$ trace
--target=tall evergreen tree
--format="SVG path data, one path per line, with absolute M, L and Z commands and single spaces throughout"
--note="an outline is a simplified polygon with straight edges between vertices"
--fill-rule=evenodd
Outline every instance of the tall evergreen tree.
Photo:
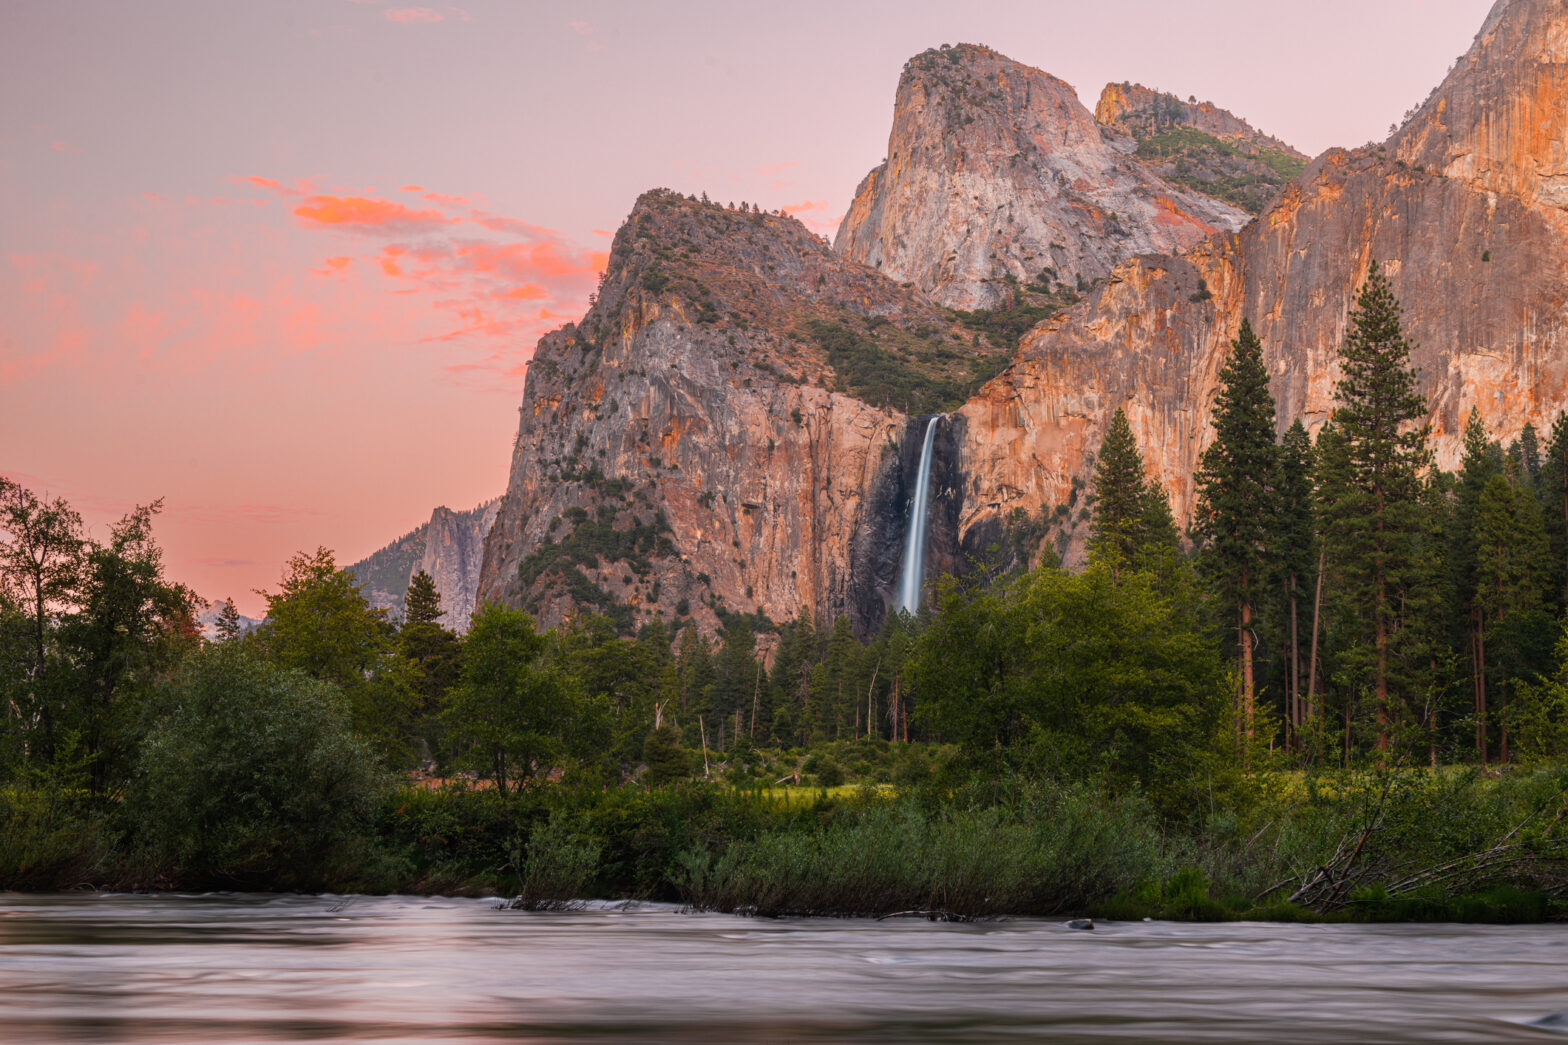
M 1505 705 L 1501 721 L 1506 723 L 1506 704 L 1510 683 L 1524 674 L 1545 673 L 1553 636 L 1550 616 L 1545 610 L 1549 580 L 1547 544 L 1538 501 L 1517 476 L 1512 480 L 1499 473 L 1490 478 L 1480 498 L 1475 521 L 1475 601 L 1479 633 L 1490 634 L 1489 650 L 1483 646 L 1483 668 L 1488 670 Z M 1488 712 L 1484 703 L 1478 710 L 1478 726 L 1484 755 Z M 1506 728 L 1499 736 L 1501 759 L 1508 761 Z
M 427 572 L 420 568 L 413 573 L 405 595 L 404 620 L 405 625 L 416 624 L 435 624 L 445 613 L 440 604 L 440 596 L 433 579 Z
M 222 642 L 230 642 L 240 637 L 241 629 L 240 615 L 231 596 L 219 604 L 219 609 L 217 617 L 214 623 L 215 641 Z
M 1126 570 L 1162 569 L 1174 558 L 1177 538 L 1176 528 L 1164 490 L 1145 477 L 1144 462 L 1123 409 L 1118 409 L 1109 423 L 1096 463 L 1089 548 L 1090 560 L 1108 564 L 1114 578 Z
M 1195 530 L 1205 543 L 1202 562 L 1218 593 L 1231 608 L 1241 680 L 1239 718 L 1245 736 L 1255 736 L 1254 614 L 1267 579 L 1271 524 L 1276 514 L 1278 456 L 1275 444 L 1275 408 L 1262 358 L 1262 348 L 1248 320 L 1244 319 L 1221 376 L 1214 414 L 1215 438 L 1202 456 L 1196 479 Z
M 1310 611 L 1311 583 L 1316 574 L 1317 552 L 1313 490 L 1314 453 L 1311 439 L 1298 418 L 1283 437 L 1279 450 L 1279 479 L 1272 537 L 1273 553 L 1283 601 L 1284 640 L 1288 719 L 1299 734 L 1310 712 L 1302 693 L 1303 600 Z
M 1477 757 L 1484 764 L 1488 759 L 1487 734 L 1488 705 L 1486 659 L 1486 615 L 1477 598 L 1477 522 L 1484 494 L 1492 479 L 1499 477 L 1502 469 L 1502 457 L 1497 445 L 1491 441 L 1478 410 L 1472 407 L 1463 436 L 1464 453 L 1455 486 L 1449 545 L 1451 584 L 1456 608 L 1463 616 L 1462 630 L 1466 657 L 1471 667 L 1471 683 Z
M 1412 645 L 1414 622 L 1403 615 L 1405 597 L 1415 584 L 1421 565 L 1421 475 L 1428 465 L 1426 403 L 1409 364 L 1410 347 L 1402 332 L 1400 306 L 1382 269 L 1374 261 L 1350 315 L 1350 328 L 1340 355 L 1342 371 L 1333 419 L 1344 441 L 1345 482 L 1330 510 L 1329 524 L 1344 578 L 1340 597 L 1361 608 L 1362 633 L 1352 649 L 1369 679 L 1377 718 L 1377 747 L 1386 751 L 1392 708 L 1391 690 L 1411 689 L 1420 659 Z
M 1568 413 L 1562 413 L 1554 420 L 1546 449 L 1537 478 L 1537 487 L 1543 507 L 1546 530 L 1551 551 L 1554 601 L 1559 608 L 1568 606 Z

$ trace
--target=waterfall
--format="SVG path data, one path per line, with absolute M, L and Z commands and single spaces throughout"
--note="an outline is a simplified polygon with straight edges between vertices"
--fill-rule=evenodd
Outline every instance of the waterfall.
M 907 526 L 903 563 L 896 598 L 897 608 L 912 614 L 918 609 L 921 595 L 930 488 L 930 474 L 935 432 L 940 416 L 933 416 L 929 421 L 925 431 L 916 484 Z

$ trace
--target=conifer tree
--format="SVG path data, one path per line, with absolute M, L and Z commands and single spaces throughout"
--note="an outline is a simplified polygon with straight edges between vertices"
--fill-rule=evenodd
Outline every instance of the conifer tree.
M 1350 328 L 1340 355 L 1342 371 L 1333 419 L 1344 441 L 1344 482 L 1330 508 L 1329 524 L 1343 580 L 1340 598 L 1362 609 L 1357 618 L 1363 623 L 1352 650 L 1369 678 L 1377 717 L 1377 747 L 1387 750 L 1393 691 L 1413 683 L 1412 621 L 1403 616 L 1405 597 L 1414 587 L 1421 565 L 1421 477 L 1428 464 L 1427 427 L 1420 424 L 1428 409 L 1409 364 L 1410 346 L 1403 336 L 1400 306 L 1379 266 L 1374 261 L 1349 318 Z
M 1110 420 L 1096 463 L 1089 551 L 1092 558 L 1106 562 L 1114 575 L 1134 564 L 1147 522 L 1144 514 L 1150 507 L 1143 461 L 1124 411 L 1119 408 Z
M 1451 583 L 1456 608 L 1462 613 L 1466 658 L 1470 663 L 1477 757 L 1484 764 L 1488 761 L 1487 726 L 1486 619 L 1477 597 L 1477 521 L 1483 496 L 1492 479 L 1499 477 L 1502 466 L 1501 453 L 1491 440 L 1477 409 L 1472 407 L 1464 432 L 1464 454 L 1455 487 L 1449 552 Z
M 428 624 L 435 624 L 446 612 L 440 608 L 440 595 L 431 576 L 421 568 L 416 570 L 411 578 L 405 597 L 404 620 L 405 625 Z
M 1483 671 L 1490 667 L 1505 707 L 1510 682 L 1533 669 L 1544 672 L 1552 639 L 1551 617 L 1545 611 L 1549 576 L 1547 544 L 1539 504 L 1519 476 L 1492 475 L 1479 498 L 1474 527 L 1477 632 L 1490 635 L 1490 653 L 1481 646 Z M 1484 758 L 1488 715 L 1486 703 L 1478 705 L 1477 729 Z M 1507 731 L 1500 733 L 1500 757 L 1507 762 Z
M 1311 583 L 1316 574 L 1317 546 L 1313 489 L 1314 452 L 1310 437 L 1298 418 L 1286 432 L 1279 449 L 1279 475 L 1275 517 L 1271 539 L 1284 603 L 1285 656 L 1287 703 L 1292 728 L 1299 732 L 1310 713 L 1302 693 L 1302 601 L 1312 597 Z
M 222 642 L 232 641 L 240 637 L 241 625 L 237 608 L 231 596 L 225 599 L 219 606 L 219 612 L 214 623 L 215 641 Z
M 1202 561 L 1218 592 L 1231 609 L 1236 638 L 1236 654 L 1241 680 L 1239 717 L 1244 734 L 1250 739 L 1255 734 L 1254 614 L 1265 585 L 1270 549 L 1270 526 L 1276 514 L 1277 452 L 1274 439 L 1275 409 L 1262 359 L 1262 347 L 1245 318 L 1221 376 L 1214 416 L 1215 438 L 1202 456 L 1196 480 L 1195 530 L 1205 543 Z
M 1546 530 L 1551 551 L 1554 602 L 1560 607 L 1568 605 L 1568 413 L 1562 413 L 1554 421 L 1537 480 L 1537 487 L 1542 503 Z

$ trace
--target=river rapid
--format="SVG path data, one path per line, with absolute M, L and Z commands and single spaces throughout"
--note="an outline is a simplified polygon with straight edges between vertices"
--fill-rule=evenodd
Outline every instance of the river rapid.
M 556 915 L 500 910 L 494 900 L 395 897 L 0 895 L 0 1039 L 7 1043 L 158 1043 L 642 1041 L 721 1042 L 839 1041 L 1441 1042 L 1568 1041 L 1568 930 L 1561 926 L 1337 925 L 1110 923 L 1088 932 L 1033 919 L 974 924 L 816 919 L 768 920 L 685 913 L 665 905 L 609 906 Z

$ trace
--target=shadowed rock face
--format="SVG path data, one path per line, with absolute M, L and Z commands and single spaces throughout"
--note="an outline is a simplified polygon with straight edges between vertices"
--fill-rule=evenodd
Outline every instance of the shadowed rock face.
M 585 609 L 633 606 L 623 625 L 685 609 L 709 632 L 724 612 L 760 612 L 779 622 L 807 607 L 829 617 L 850 612 L 859 623 L 881 616 L 878 582 L 890 553 L 883 525 L 902 481 L 907 419 L 900 410 L 847 395 L 823 345 L 801 332 L 814 322 L 856 332 L 863 346 L 912 338 L 908 366 L 942 366 L 949 355 L 957 366 L 978 351 L 945 313 L 920 295 L 838 256 L 791 218 L 728 209 L 659 192 L 644 194 L 616 237 L 606 278 L 585 319 L 542 338 L 528 373 L 510 482 L 485 551 L 479 596 L 529 608 L 551 625 Z
M 1106 134 L 1067 83 L 982 47 L 962 45 L 923 53 L 907 63 L 898 88 L 887 159 L 863 180 L 837 234 L 835 249 L 847 258 L 865 263 L 897 281 L 910 282 L 943 304 L 960 308 L 996 307 L 1006 294 L 998 279 L 1010 275 L 1025 283 L 1045 278 L 1071 285 L 1105 276 L 1117 262 L 1139 252 L 1184 250 L 1215 231 L 1239 229 L 1248 216 L 1232 206 L 1162 181 L 1131 154 L 1136 144 L 1123 134 Z
M 493 499 L 470 510 L 457 512 L 443 506 L 435 508 L 429 521 L 361 561 L 345 568 L 354 576 L 372 607 L 391 611 L 393 617 L 401 619 L 408 585 L 415 571 L 422 569 L 432 577 L 441 600 L 443 625 L 459 633 L 466 632 L 474 608 L 485 541 L 496 515 L 500 499 Z
M 1283 427 L 1299 416 L 1315 431 L 1331 412 L 1346 317 L 1372 258 L 1384 264 L 1404 308 L 1413 361 L 1429 401 L 1439 464 L 1451 468 L 1460 457 L 1463 422 L 1473 404 L 1499 438 L 1513 439 L 1528 421 L 1542 427 L 1568 404 L 1568 216 L 1556 205 L 1552 141 L 1515 132 L 1525 112 L 1557 114 L 1568 97 L 1559 62 L 1568 6 L 1556 0 L 1516 0 L 1495 10 L 1469 56 L 1389 147 L 1329 152 L 1312 164 L 1254 223 L 1238 234 L 1217 236 L 1180 257 L 1138 257 L 1117 268 L 1099 297 L 1035 328 L 1021 344 L 1015 363 L 966 406 L 964 530 L 1014 508 L 1052 514 L 1088 476 L 1108 417 L 1125 407 L 1153 473 L 1167 486 L 1179 521 L 1191 513 L 1191 473 L 1211 434 L 1209 420 L 1219 372 L 1243 315 L 1259 330 Z M 1056 528 L 1061 547 L 1074 553 L 1082 544 L 1074 512 Z M 1524 87 L 1539 93 L 1525 102 L 1511 93 Z

